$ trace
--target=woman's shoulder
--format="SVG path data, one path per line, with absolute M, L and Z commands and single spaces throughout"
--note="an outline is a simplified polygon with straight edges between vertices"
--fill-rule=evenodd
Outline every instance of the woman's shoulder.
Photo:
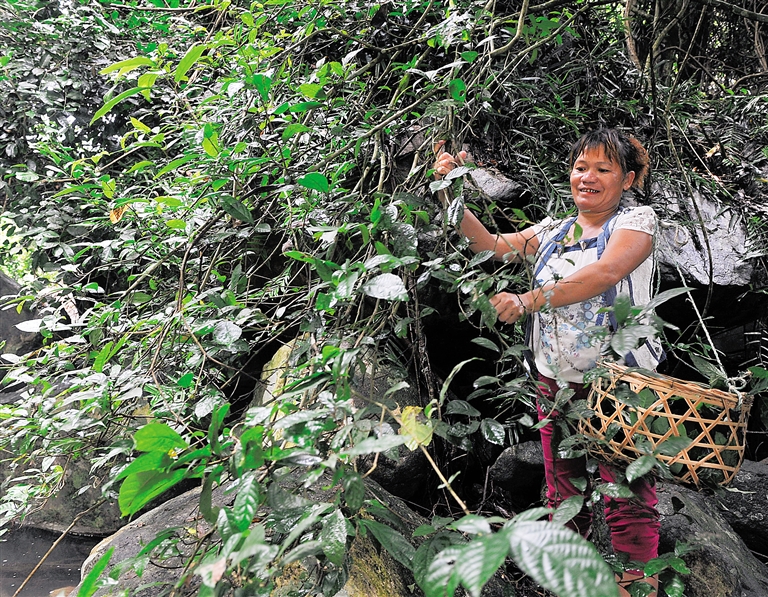
M 657 216 L 653 209 L 649 206 L 634 206 L 630 207 L 623 207 L 619 212 L 616 219 L 614 230 L 619 229 L 628 229 L 641 231 L 653 235 L 656 229 L 657 223 Z

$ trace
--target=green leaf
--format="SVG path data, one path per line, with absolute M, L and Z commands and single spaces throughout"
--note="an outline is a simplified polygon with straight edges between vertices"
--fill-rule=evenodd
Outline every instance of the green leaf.
M 118 503 L 122 516 L 133 515 L 154 498 L 160 495 L 184 479 L 187 471 L 181 468 L 170 472 L 145 471 L 129 475 L 121 485 L 118 497 Z
M 329 561 L 337 566 L 343 566 L 346 550 L 347 526 L 345 518 L 339 509 L 335 509 L 333 513 L 328 516 L 324 519 L 322 528 L 319 536 L 319 540 L 322 545 L 323 552 Z
M 102 373 L 103 368 L 111 354 L 111 350 L 114 343 L 110 341 L 103 347 L 97 356 L 94 361 L 93 368 L 95 372 Z
M 241 478 L 237 486 L 237 495 L 232 510 L 233 517 L 230 519 L 238 532 L 242 532 L 249 528 L 255 516 L 261 501 L 262 494 L 261 487 L 254 473 L 250 472 Z
M 181 219 L 170 219 L 165 222 L 166 226 L 172 229 L 177 230 L 185 230 L 187 225 L 186 221 Z
M 596 491 L 608 497 L 616 499 L 621 498 L 631 499 L 636 497 L 634 493 L 627 485 L 616 483 L 604 483 L 596 486 Z
M 441 390 L 439 396 L 439 405 L 445 404 L 444 403 L 450 384 L 454 378 L 466 364 L 475 360 L 482 360 L 477 357 L 473 357 L 459 363 L 453 368 L 451 372 L 442 385 Z
M 190 154 L 177 159 L 173 160 L 164 167 L 155 175 L 155 180 L 164 174 L 174 170 L 185 163 L 189 162 L 198 158 L 198 156 L 194 154 Z
M 366 438 L 354 446 L 343 451 L 342 453 L 349 456 L 358 456 L 373 453 L 384 452 L 401 445 L 405 443 L 407 438 L 401 435 L 391 434 L 387 434 L 377 438 L 373 437 Z
M 646 454 L 629 464 L 626 469 L 626 480 L 630 483 L 648 473 L 655 467 L 657 461 L 653 456 Z
M 105 103 L 94 115 L 90 123 L 91 125 L 108 113 L 119 103 L 125 99 L 143 91 L 147 88 L 141 87 L 137 87 L 122 93 Z
M 133 474 L 145 471 L 155 471 L 164 470 L 174 462 L 168 455 L 167 451 L 151 451 L 137 457 L 115 477 L 116 481 Z
M 394 274 L 385 273 L 372 278 L 362 285 L 362 291 L 367 295 L 377 299 L 404 301 L 408 301 L 408 294 L 402 279 Z
M 415 549 L 406 539 L 402 534 L 388 526 L 373 520 L 364 519 L 360 519 L 359 524 L 363 526 L 373 534 L 376 539 L 389 553 L 393 558 L 408 569 L 412 570 L 413 557 L 415 553 Z
M 552 515 L 552 522 L 562 525 L 564 525 L 581 512 L 584 502 L 584 497 L 580 495 L 575 495 L 568 498 L 561 503 Z
M 632 304 L 629 296 L 622 294 L 615 297 L 613 307 L 614 315 L 619 326 L 624 325 L 629 317 L 631 312 Z
M 242 335 L 242 328 L 233 322 L 226 320 L 218 321 L 214 327 L 213 334 L 213 341 L 224 346 L 229 346 L 235 343 Z
M 188 372 L 181 377 L 177 382 L 177 385 L 182 388 L 187 388 L 191 387 L 194 381 L 194 373 Z
M 263 102 L 267 102 L 269 98 L 269 93 L 272 82 L 271 78 L 262 74 L 256 74 L 247 79 L 246 78 L 246 83 L 256 88 Z
M 449 84 L 449 91 L 452 98 L 458 102 L 464 102 L 466 98 L 466 85 L 462 79 L 457 78 L 452 80 Z
M 229 215 L 237 220 L 251 224 L 255 222 L 250 211 L 242 202 L 235 198 L 227 195 L 222 197 L 221 202 L 222 209 Z
M 150 91 L 158 77 L 158 72 L 147 72 L 149 73 L 144 73 L 138 78 L 137 83 L 138 87 L 142 88 L 141 92 L 144 98 L 149 102 L 151 98 L 151 93 Z
M 457 399 L 449 401 L 445 411 L 446 414 L 458 414 L 476 418 L 482 414 L 476 408 L 472 406 L 466 401 Z
M 207 48 L 207 46 L 202 44 L 194 44 L 186 53 L 179 63 L 174 73 L 174 81 L 177 83 L 181 82 L 185 77 L 190 68 L 196 63 Z
M 425 594 L 425 597 L 453 597 L 459 584 L 459 580 L 458 576 L 455 572 L 456 565 L 462 554 L 460 546 L 454 546 L 443 550 L 434 557 L 421 577 L 420 585 Z
M 688 293 L 695 289 L 688 287 L 682 287 L 680 288 L 672 289 L 661 292 L 653 297 L 644 307 L 643 314 L 653 309 L 667 301 L 680 295 Z
M 461 519 L 449 524 L 449 528 L 457 530 L 464 533 L 479 535 L 486 534 L 491 534 L 491 529 L 489 521 L 486 517 L 471 514 L 463 516 Z
M 671 457 L 676 455 L 689 446 L 693 442 L 690 438 L 683 436 L 672 436 L 657 446 L 655 453 Z
M 480 426 L 480 430 L 483 437 L 491 443 L 498 445 L 503 445 L 506 438 L 506 432 L 502 424 L 493 419 L 482 419 Z
M 220 154 L 220 149 L 218 141 L 218 133 L 214 133 L 211 137 L 204 137 L 201 143 L 203 150 L 211 157 L 216 157 Z
M 344 499 L 348 508 L 353 512 L 357 512 L 362 507 L 365 494 L 365 486 L 361 476 L 357 473 L 353 471 L 346 471 L 342 482 L 344 490 Z
M 111 546 L 98 560 L 91 569 L 87 575 L 82 581 L 78 590 L 77 597 L 91 597 L 99 588 L 98 580 L 107 567 L 113 554 L 115 547 Z
M 475 51 L 466 51 L 460 53 L 461 58 L 467 62 L 470 63 L 474 62 L 474 60 L 478 57 L 479 53 Z
M 476 337 L 471 340 L 471 342 L 478 345 L 495 352 L 501 352 L 499 348 L 495 343 L 488 339 L 483 337 Z
M 631 326 L 620 328 L 612 337 L 610 345 L 615 352 L 622 357 L 632 350 L 636 348 L 648 338 L 656 337 L 657 332 L 656 328 L 650 325 L 631 325 Z
M 305 132 L 313 130 L 309 127 L 300 123 L 294 123 L 289 125 L 288 125 L 282 134 L 282 140 L 286 141 L 298 134 Z M 303 184 L 301 180 L 298 183 Z M 327 185 L 327 178 L 326 183 Z
M 323 89 L 323 85 L 312 83 L 308 83 L 300 85 L 299 89 L 305 96 L 311 99 L 318 99 L 322 100 L 327 98 L 327 96 Z
M 144 452 L 158 451 L 163 452 L 168 452 L 172 450 L 186 449 L 188 445 L 181 436 L 181 435 L 164 423 L 149 423 L 136 431 L 134 435 L 135 449 Z
M 509 528 L 508 537 L 511 555 L 518 567 L 544 587 L 561 597 L 618 597 L 618 591 L 613 572 L 592 544 L 573 531 L 548 521 L 514 522 Z
M 312 190 L 316 190 L 320 192 L 327 193 L 330 191 L 330 185 L 328 179 L 323 174 L 315 172 L 310 172 L 297 181 L 301 186 Z
M 145 56 L 138 56 L 133 58 L 127 59 L 110 65 L 99 72 L 103 75 L 119 70 L 121 75 L 141 66 L 154 66 L 154 62 L 149 58 Z
M 455 573 L 459 581 L 468 591 L 472 597 L 480 597 L 483 587 L 504 562 L 509 552 L 509 543 L 507 538 L 504 534 L 498 533 L 479 537 L 460 549 L 461 553 L 455 565 Z
M 33 182 L 39 180 L 41 176 L 32 171 L 26 170 L 24 171 L 19 171 L 14 173 L 15 178 L 24 182 Z

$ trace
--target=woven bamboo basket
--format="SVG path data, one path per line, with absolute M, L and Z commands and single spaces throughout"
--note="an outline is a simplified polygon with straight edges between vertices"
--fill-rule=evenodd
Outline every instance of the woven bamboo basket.
M 646 453 L 638 447 L 638 442 L 647 441 L 652 450 L 671 437 L 685 435 L 692 441 L 687 447 L 673 456 L 657 455 L 658 459 L 668 465 L 671 473 L 678 481 L 699 487 L 705 484 L 726 485 L 731 482 L 742 463 L 745 449 L 745 433 L 753 396 L 731 394 L 694 383 L 656 374 L 652 377 L 612 363 L 602 363 L 608 374 L 595 378 L 589 395 L 588 405 L 594 412 L 594 417 L 581 420 L 579 432 L 600 441 L 590 442 L 590 453 L 607 461 L 629 463 Z

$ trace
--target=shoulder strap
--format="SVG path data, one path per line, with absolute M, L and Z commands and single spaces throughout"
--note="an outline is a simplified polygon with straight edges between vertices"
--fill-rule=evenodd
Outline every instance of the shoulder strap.
M 623 210 L 620 210 L 610 218 L 604 225 L 597 239 L 597 259 L 599 260 L 602 256 L 609 240 L 614 227 L 616 219 Z M 617 294 L 616 286 L 612 286 L 603 293 L 604 303 L 607 306 L 612 306 Z M 609 325 L 611 330 L 616 330 L 618 325 L 613 311 L 608 311 Z M 596 323 L 600 326 L 604 321 L 606 313 L 602 313 L 598 315 Z M 630 288 L 630 299 L 633 305 L 634 301 Z
M 576 216 L 566 219 L 558 231 L 544 246 L 540 248 L 540 252 L 539 257 L 536 263 L 536 267 L 534 273 L 534 285 L 538 276 L 538 275 L 547 263 L 558 246 L 565 238 L 571 227 L 576 220 Z

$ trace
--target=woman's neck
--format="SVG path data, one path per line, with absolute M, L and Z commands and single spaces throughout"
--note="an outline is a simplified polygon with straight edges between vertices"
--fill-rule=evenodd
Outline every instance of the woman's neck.
M 576 223 L 582 228 L 582 238 L 591 238 L 597 236 L 606 222 L 610 220 L 618 212 L 618 205 L 615 209 L 605 212 L 579 212 Z

